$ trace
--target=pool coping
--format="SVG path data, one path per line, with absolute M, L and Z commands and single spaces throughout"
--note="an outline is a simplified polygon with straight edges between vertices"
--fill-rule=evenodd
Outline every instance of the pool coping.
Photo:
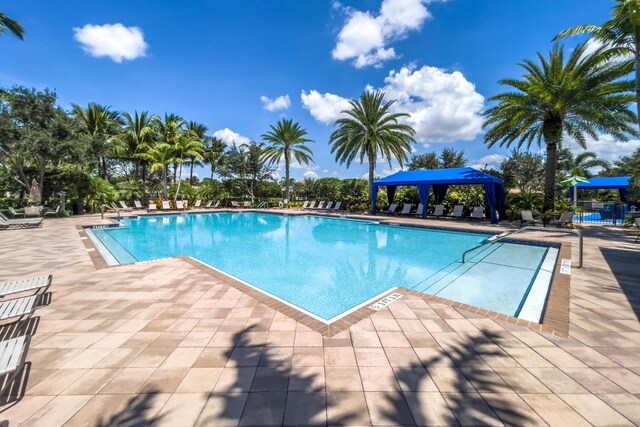
M 568 243 L 517 238 L 508 238 L 513 241 L 527 243 L 533 242 L 558 245 L 559 249 L 545 306 L 542 323 L 536 323 L 462 303 L 422 293 L 405 288 L 391 288 L 379 295 L 381 300 L 394 293 L 421 298 L 425 301 L 443 304 L 455 309 L 469 312 L 530 329 L 564 337 L 568 336 L 569 322 L 570 274 L 561 273 L 562 259 L 571 259 L 571 250 L 572 244 Z M 170 259 L 179 259 L 254 298 L 259 302 L 280 312 L 328 338 L 332 337 L 377 312 L 368 305 L 360 307 L 330 323 L 323 322 L 304 312 L 296 306 L 286 303 L 259 289 L 248 285 L 231 276 L 188 256 L 177 256 Z M 440 224 L 407 224 L 392 221 L 393 218 L 368 217 L 364 215 L 337 214 L 301 211 L 287 213 L 283 215 L 306 215 L 325 216 L 337 218 L 365 219 L 387 225 L 448 230 L 449 231 L 492 233 L 486 230 L 476 230 L 444 226 Z M 76 228 L 96 269 L 115 268 L 121 267 L 109 265 L 86 232 L 85 228 L 107 228 L 120 225 L 114 217 L 106 217 L 110 224 L 77 225 Z M 139 212 L 118 218 L 129 218 L 138 216 L 178 215 L 196 213 L 245 212 L 257 212 L 273 214 L 284 214 L 253 209 L 219 209 L 211 210 L 201 209 L 197 211 L 149 213 Z M 144 262 L 160 262 L 162 259 Z

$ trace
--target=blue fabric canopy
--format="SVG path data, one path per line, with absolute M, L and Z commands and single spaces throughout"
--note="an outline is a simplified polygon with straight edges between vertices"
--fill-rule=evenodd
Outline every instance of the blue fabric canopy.
M 423 205 L 422 217 L 427 218 L 427 205 L 429 197 L 429 188 L 433 187 L 436 204 L 441 204 L 445 197 L 450 185 L 463 185 L 480 184 L 484 186 L 487 200 L 491 208 L 491 222 L 495 224 L 499 222 L 498 211 L 504 218 L 505 198 L 503 180 L 472 168 L 450 168 L 452 169 L 424 170 L 399 172 L 376 181 L 372 185 L 372 200 L 373 206 L 372 211 L 375 215 L 378 189 L 381 185 L 387 187 L 389 203 L 392 203 L 397 186 L 417 186 L 420 200 Z
M 591 178 L 586 182 L 580 182 L 575 187 L 580 190 L 614 189 L 618 189 L 621 201 L 627 203 L 628 203 L 628 188 L 630 184 L 631 176 L 624 176 L 622 177 L 599 177 Z M 574 186 L 571 186 L 569 190 L 570 198 L 574 199 Z

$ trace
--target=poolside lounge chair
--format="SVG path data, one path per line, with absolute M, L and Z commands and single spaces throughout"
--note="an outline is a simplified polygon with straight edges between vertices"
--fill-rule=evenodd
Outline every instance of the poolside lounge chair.
M 11 384 L 18 373 L 23 372 L 19 368 L 24 365 L 31 338 L 29 335 L 24 335 L 2 341 L 0 341 L 0 375 L 10 374 L 8 378 L 5 380 L 4 384 Z
M 563 212 L 560 217 L 559 219 L 553 221 L 554 225 L 558 227 L 560 227 L 564 225 L 569 226 L 573 223 L 573 218 L 575 214 L 574 212 L 570 211 L 568 212 Z
M 5 215 L 0 214 L 0 229 L 19 228 L 36 228 L 42 225 L 43 218 L 9 219 L 4 216 Z
M 440 204 L 435 206 L 434 211 L 432 215 L 437 217 L 441 217 L 444 216 L 444 205 L 442 204 Z
M 314 209 L 316 204 L 316 201 L 312 201 L 307 207 L 307 209 Z
M 395 213 L 397 209 L 397 205 L 396 203 L 391 203 L 387 209 L 382 211 L 384 213 L 393 214 Z
M 25 217 L 25 213 L 23 212 L 17 212 L 12 206 L 8 207 L 9 212 L 11 213 L 12 217 Z
M 304 209 L 306 209 L 308 206 L 310 202 L 311 201 L 304 201 L 304 202 L 301 208 Z
M 6 301 L 0 302 L 0 321 L 3 321 L 16 318 L 21 318 L 24 316 L 30 317 L 36 311 L 39 295 L 33 295 L 27 297 L 19 298 Z
M 214 202 L 211 199 L 210 202 L 209 200 L 205 206 L 206 209 L 211 208 L 212 208 Z
M 202 202 L 199 198 L 195 203 L 193 207 L 196 208 L 201 208 L 201 204 Z
M 125 202 L 123 201 L 119 201 L 119 204 L 122 210 L 127 211 L 132 211 L 133 209 L 127 206 Z
M 134 200 L 134 208 L 138 210 L 140 210 L 144 209 L 144 208 L 141 203 L 140 200 Z
M 522 210 L 521 213 L 521 217 L 520 228 L 522 228 L 525 223 L 529 223 L 532 225 L 534 225 L 539 222 L 536 218 L 535 219 L 531 210 Z
M 171 210 L 170 203 L 169 201 L 162 201 L 162 210 Z
M 342 202 L 341 201 L 337 201 L 335 205 L 332 210 L 335 211 L 337 211 L 341 209 Z
M 324 208 L 325 201 L 324 203 L 324 201 L 320 201 L 316 207 L 315 209 L 318 210 L 320 210 Z
M 241 206 L 238 202 L 234 201 L 231 201 L 231 207 L 234 208 L 241 208 Z
M 325 205 L 324 210 L 330 210 L 332 207 L 334 203 L 333 201 L 330 201 Z
M 404 205 L 403 203 L 403 208 L 400 214 L 405 215 L 409 214 L 413 206 L 413 204 L 411 204 L 405 203 Z
M 213 206 L 213 208 L 218 208 L 220 206 L 221 202 L 219 199 L 218 202 L 217 200 Z
M 176 203 L 176 209 L 179 210 L 185 210 L 185 207 L 182 200 L 178 200 L 174 203 Z
M 157 207 L 155 203 L 153 202 L 149 202 L 147 212 L 157 211 Z
M 62 206 L 58 205 L 55 210 L 51 211 L 45 211 L 44 214 L 45 217 L 50 216 L 57 216 L 60 211 L 61 207 Z
M 251 202 L 249 201 L 244 201 L 242 207 L 245 208 L 250 208 L 251 206 Z
M 451 217 L 456 218 L 462 218 L 463 214 L 464 206 L 462 205 L 455 205 Z
M 472 213 L 470 217 L 472 219 L 476 219 L 480 220 L 484 219 L 484 207 L 480 206 L 476 206 L 478 207 L 474 207 Z
M 414 214 L 415 215 L 420 216 L 422 215 L 423 205 L 422 203 L 419 203 Z
M 5 296 L 33 290 L 37 292 L 41 290 L 45 291 L 51 285 L 52 279 L 52 275 L 47 276 L 42 276 L 30 278 L 10 281 L 0 282 L 0 298 L 4 298 Z

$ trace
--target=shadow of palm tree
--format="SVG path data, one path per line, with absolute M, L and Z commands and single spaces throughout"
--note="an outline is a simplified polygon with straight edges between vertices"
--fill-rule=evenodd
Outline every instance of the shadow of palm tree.
M 640 288 L 638 285 L 638 274 L 637 263 L 640 258 L 640 250 L 627 250 L 607 248 L 600 248 L 602 254 L 610 269 L 624 294 L 635 313 L 636 317 L 640 320 Z M 614 292 L 619 291 L 614 286 L 610 290 Z
M 217 425 L 222 421 L 239 421 L 240 425 L 260 426 L 277 425 L 327 425 L 326 412 L 333 404 L 327 401 L 323 379 L 319 374 L 303 368 L 292 368 L 290 347 L 277 347 L 269 345 L 255 344 L 252 335 L 256 326 L 252 326 L 235 333 L 235 346 L 225 353 L 231 365 L 238 365 L 238 373 L 235 379 L 223 388 L 209 394 L 209 399 L 199 421 L 200 425 Z M 347 425 L 356 414 L 346 413 L 328 420 L 329 425 Z
M 137 394 L 128 401 L 124 408 L 106 420 L 101 419 L 96 423 L 95 427 L 136 427 L 149 426 L 159 421 L 163 415 L 156 416 L 150 414 L 155 399 L 159 392 L 154 389 L 143 390 L 140 394 Z
M 401 424 L 406 418 L 406 408 L 408 407 L 417 425 L 487 425 L 501 422 L 511 425 L 521 425 L 533 422 L 530 416 L 508 401 L 500 400 L 499 393 L 511 391 L 507 384 L 492 370 L 485 364 L 485 359 L 499 357 L 503 354 L 495 349 L 494 340 L 500 337 L 486 330 L 481 333 L 451 345 L 426 360 L 422 360 L 422 364 L 400 368 L 395 371 L 397 380 L 403 393 L 388 393 L 386 397 L 389 405 L 383 416 L 392 422 Z M 440 380 L 437 389 L 431 377 L 447 377 L 445 381 Z M 498 396 L 486 401 L 485 396 Z

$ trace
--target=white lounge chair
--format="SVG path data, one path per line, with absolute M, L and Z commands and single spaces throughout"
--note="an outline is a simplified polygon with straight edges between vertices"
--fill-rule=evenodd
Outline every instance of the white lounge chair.
M 400 214 L 405 215 L 409 214 L 413 206 L 413 204 L 405 203 L 404 205 L 403 203 L 403 208 Z
M 119 201 L 120 208 L 125 211 L 132 211 L 132 208 L 128 207 L 124 201 Z
M 212 207 L 213 203 L 212 199 L 211 201 L 210 199 L 205 206 L 204 208 L 207 209 Z
M 383 213 L 387 213 L 391 214 L 395 213 L 397 209 L 397 204 L 395 203 L 393 203 L 389 205 L 389 207 L 385 210 L 383 210 Z
M 434 211 L 432 215 L 438 217 L 444 216 L 444 205 L 442 204 L 440 204 L 435 206 Z
M 195 203 L 193 207 L 196 208 L 201 208 L 201 204 L 202 202 L 199 198 Z
M 36 228 L 42 225 L 43 218 L 7 219 L 4 215 L 0 214 L 0 229 L 19 228 Z
M 310 202 L 308 201 L 304 201 L 304 202 L 301 208 L 304 209 L 306 209 L 308 206 Z
M 135 209 L 140 210 L 144 209 L 144 208 L 141 203 L 140 200 L 134 200 L 134 205 Z
M 332 207 L 334 203 L 333 201 L 329 201 L 325 206 L 324 209 L 326 210 L 330 210 Z
M 221 202 L 219 199 L 218 202 L 217 200 L 213 206 L 213 208 L 218 208 L 220 206 Z
M 171 210 L 170 203 L 171 202 L 164 200 L 166 201 L 162 201 L 162 210 Z
M 316 201 L 312 201 L 308 206 L 307 209 L 314 209 L 316 204 Z
M 176 209 L 179 210 L 185 210 L 185 207 L 182 200 L 178 200 L 174 203 L 176 203 Z
M 45 291 L 51 285 L 52 279 L 52 275 L 47 276 L 42 276 L 30 278 L 10 281 L 0 282 L 0 298 L 4 298 L 5 296 L 34 290 L 38 292 L 41 290 Z
M 470 218 L 475 219 L 481 220 L 484 219 L 484 207 L 480 206 L 476 206 L 478 207 L 474 207 L 471 215 Z
M 454 218 L 461 218 L 463 215 L 464 206 L 462 205 L 455 205 L 451 216 Z
M 315 209 L 318 210 L 320 210 L 324 208 L 325 201 L 324 203 L 324 201 L 320 201 Z
M 48 210 L 44 212 L 44 215 L 45 217 L 50 216 L 57 216 L 60 211 L 61 207 L 62 206 L 58 205 L 55 210 L 51 211 Z
M 552 222 L 558 227 L 560 227 L 564 225 L 569 226 L 573 223 L 573 220 L 575 213 L 570 211 L 568 212 L 563 212 L 560 217 L 560 218 Z
M 238 203 L 240 202 L 232 201 L 231 202 L 231 207 L 234 208 L 239 208 L 243 207 Z
M 341 209 L 342 202 L 340 201 L 338 201 L 333 208 L 333 211 L 337 211 Z
M 157 211 L 157 207 L 155 203 L 153 202 L 149 202 L 147 212 Z
M 0 321 L 2 321 L 16 318 L 16 317 L 20 318 L 24 316 L 30 317 L 35 311 L 39 295 L 33 295 L 27 297 L 19 298 L 6 301 L 0 302 Z
M 11 213 L 12 217 L 25 217 L 25 213 L 23 212 L 17 212 L 12 206 L 8 207 L 9 212 Z
M 27 335 L 24 335 L 2 341 L 0 341 L 0 375 L 11 374 L 5 381 L 5 384 L 9 384 L 15 379 L 15 375 L 22 371 L 20 367 L 24 364 L 31 337 Z
M 535 225 L 539 220 L 535 219 L 531 210 L 522 210 L 521 213 L 521 219 L 520 228 L 526 223 L 530 223 L 531 225 Z
M 251 206 L 251 202 L 249 201 L 244 201 L 242 205 L 243 208 L 250 208 Z

